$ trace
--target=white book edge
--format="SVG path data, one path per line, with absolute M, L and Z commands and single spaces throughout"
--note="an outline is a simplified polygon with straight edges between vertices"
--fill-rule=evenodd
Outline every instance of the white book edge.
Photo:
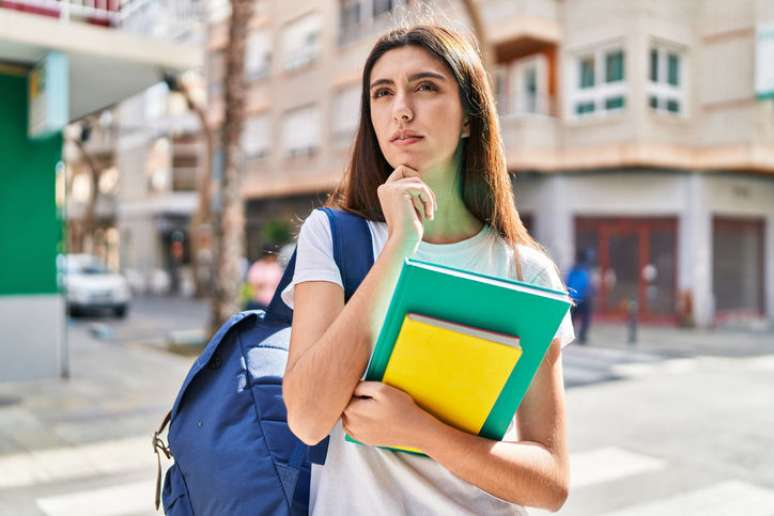
M 467 273 L 463 271 L 457 271 L 435 266 L 428 264 L 415 262 L 411 262 L 411 266 L 423 268 L 440 272 L 444 274 L 470 279 L 478 282 L 502 287 L 517 291 L 534 294 L 543 297 L 567 303 L 570 303 L 569 295 L 563 294 L 558 294 L 550 292 L 537 288 L 531 288 L 527 286 L 517 284 L 492 278 L 482 277 L 471 273 Z
M 521 349 L 519 337 L 468 326 L 430 317 L 414 313 L 409 313 L 405 316 L 412 320 L 445 329 L 455 332 L 470 335 L 485 340 L 505 345 L 511 347 Z

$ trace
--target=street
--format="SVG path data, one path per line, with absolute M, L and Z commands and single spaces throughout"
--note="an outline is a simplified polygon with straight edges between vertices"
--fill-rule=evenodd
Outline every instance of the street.
M 572 494 L 560 514 L 571 516 L 716 515 L 774 516 L 774 337 L 770 331 L 719 330 L 715 332 L 642 327 L 637 345 L 627 345 L 625 328 L 609 325 L 593 327 L 589 346 L 571 344 L 564 352 L 569 437 L 572 467 Z M 170 405 L 193 358 L 169 353 L 154 343 L 153 335 L 195 327 L 206 319 L 207 307 L 201 303 L 169 299 L 137 299 L 125 322 L 103 317 L 70 321 L 71 378 L 67 381 L 53 380 L 0 385 L 0 514 L 18 516 L 49 515 L 152 515 L 156 464 L 150 437 Z

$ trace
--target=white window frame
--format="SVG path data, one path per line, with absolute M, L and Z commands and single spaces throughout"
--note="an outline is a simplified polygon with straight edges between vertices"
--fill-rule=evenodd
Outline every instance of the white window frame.
M 319 107 L 316 103 L 312 103 L 292 108 L 284 113 L 281 126 L 282 146 L 282 152 L 285 157 L 312 156 L 320 149 L 322 142 L 321 112 Z M 316 119 L 316 141 L 310 142 L 305 145 L 294 145 L 295 141 L 288 141 L 286 125 L 289 123 L 288 119 L 294 114 L 300 111 L 306 110 L 313 110 Z
M 548 60 L 544 54 L 535 54 L 512 61 L 499 70 L 506 91 L 498 92 L 499 99 L 503 105 L 501 115 L 507 117 L 538 116 L 550 116 L 550 104 L 548 90 Z M 534 69 L 536 76 L 536 86 L 535 109 L 531 111 L 529 97 L 524 88 L 524 82 L 530 69 Z
M 392 9 L 374 17 L 374 0 L 355 0 L 351 3 L 360 5 L 360 17 L 359 24 L 348 28 L 348 31 L 342 31 L 341 18 L 341 1 L 337 0 L 336 4 L 337 14 L 337 41 L 339 46 L 345 46 L 356 41 L 361 37 L 371 32 L 379 22 L 390 17 L 399 9 L 406 5 L 407 0 L 393 0 L 393 4 Z
M 680 46 L 659 41 L 652 41 L 647 50 L 647 72 L 646 101 L 649 111 L 675 117 L 686 117 L 688 113 L 686 99 L 686 62 L 687 62 L 685 49 Z M 668 54 L 675 54 L 679 60 L 678 87 L 668 83 Z M 657 61 L 658 81 L 652 82 L 650 75 L 650 55 L 652 50 L 656 50 L 658 55 Z M 675 113 L 667 109 L 668 100 L 677 100 L 680 109 Z M 650 97 L 657 97 L 657 107 L 653 108 L 650 104 Z
M 323 22 L 321 14 L 317 11 L 311 11 L 287 23 L 281 30 L 281 39 L 283 59 L 283 67 L 285 71 L 291 71 L 305 66 L 314 62 L 319 56 L 322 49 L 321 45 L 322 25 Z M 288 48 L 287 34 L 296 25 L 302 23 L 310 17 L 316 18 L 317 22 L 315 30 L 304 33 L 306 42 L 298 48 Z M 314 42 L 309 44 L 309 36 L 313 36 Z
M 248 80 L 258 80 L 269 76 L 271 68 L 271 60 L 272 56 L 271 49 L 271 35 L 268 30 L 262 29 L 250 33 L 247 39 L 245 53 L 245 75 Z M 265 44 L 261 45 L 261 40 L 265 40 Z
M 272 138 L 271 117 L 267 111 L 261 113 L 251 114 L 247 116 L 241 139 L 241 146 L 244 154 L 247 159 L 256 160 L 262 159 L 269 156 L 272 145 L 271 136 Z M 267 124 L 266 131 L 267 136 L 266 140 L 262 142 L 258 139 L 254 139 L 249 130 L 254 123 Z
M 629 96 L 628 78 L 630 71 L 627 65 L 627 49 L 623 41 L 616 41 L 584 51 L 574 52 L 570 61 L 568 77 L 570 78 L 568 99 L 565 107 L 568 119 L 579 120 L 596 119 L 625 111 L 630 101 Z M 624 76 L 623 80 L 610 83 L 605 82 L 606 55 L 620 50 L 623 54 L 624 66 Z M 595 82 L 593 87 L 584 89 L 580 88 L 580 64 L 582 60 L 591 56 L 594 60 L 594 70 Z M 605 101 L 613 97 L 624 97 L 624 106 L 620 108 L 605 109 Z M 576 112 L 576 106 L 581 103 L 593 102 L 594 106 L 594 112 L 580 114 Z
M 361 86 L 359 82 L 341 86 L 334 90 L 332 98 L 331 115 L 331 134 L 334 146 L 340 148 L 350 144 L 352 139 L 358 128 L 360 117 L 361 108 L 360 104 Z M 356 106 L 349 106 L 354 112 L 353 123 L 351 127 L 344 127 L 340 124 L 339 115 L 340 108 L 347 108 L 347 106 L 342 106 L 342 100 L 346 93 L 355 93 Z

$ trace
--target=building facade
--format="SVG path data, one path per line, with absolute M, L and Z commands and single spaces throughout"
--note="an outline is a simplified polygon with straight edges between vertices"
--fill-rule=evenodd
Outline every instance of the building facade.
M 774 21 L 774 3 L 770 0 L 631 0 L 483 0 L 478 2 L 497 63 L 493 74 L 509 170 L 513 173 L 517 205 L 536 238 L 543 243 L 562 270 L 569 269 L 578 250 L 591 249 L 596 258 L 596 317 L 621 319 L 633 305 L 641 320 L 707 326 L 729 320 L 774 318 L 774 100 L 765 83 L 774 64 L 765 62 Z M 263 2 L 251 25 L 246 72 L 250 87 L 243 147 L 247 163 L 242 185 L 248 213 L 257 221 L 247 231 L 257 233 L 262 218 L 288 211 L 301 218 L 339 182 L 358 124 L 360 77 L 364 61 L 377 36 L 393 26 L 418 20 L 465 26 L 463 10 L 456 2 L 329 0 L 321 2 Z M 223 50 L 227 33 L 225 20 L 210 25 L 207 62 L 211 118 L 216 125 L 222 116 Z
M 57 266 L 58 258 L 67 251 L 65 240 L 68 199 L 71 185 L 63 161 L 63 129 L 68 123 L 104 109 L 160 81 L 162 72 L 177 73 L 200 64 L 201 55 L 190 47 L 174 42 L 187 16 L 180 10 L 174 18 L 165 9 L 184 4 L 124 0 L 100 6 L 64 1 L 48 3 L 18 0 L 0 4 L 0 174 L 3 186 L 0 190 L 0 305 L 0 382 L 68 375 L 64 298 Z M 109 153 L 107 159 L 100 153 L 100 167 L 111 168 Z

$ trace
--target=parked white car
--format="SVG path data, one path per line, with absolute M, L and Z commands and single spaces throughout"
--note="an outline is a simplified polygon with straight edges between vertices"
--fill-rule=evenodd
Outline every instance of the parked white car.
M 125 317 L 128 311 L 129 302 L 131 297 L 129 285 L 125 277 L 119 274 L 111 272 L 96 256 L 84 254 L 69 254 L 62 261 L 62 277 L 68 308 L 70 315 L 77 315 L 86 311 L 109 310 L 118 317 Z

